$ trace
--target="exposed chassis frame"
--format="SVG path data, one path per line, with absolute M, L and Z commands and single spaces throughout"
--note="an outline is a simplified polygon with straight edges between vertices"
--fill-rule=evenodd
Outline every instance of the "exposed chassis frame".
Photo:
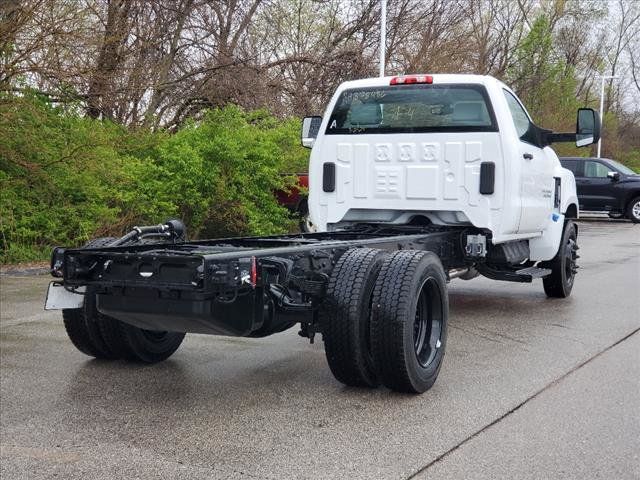
M 413 226 L 385 226 L 361 224 L 343 231 L 262 237 L 235 238 L 174 243 L 129 244 L 91 249 L 55 249 L 52 259 L 52 272 L 61 278 L 65 288 L 73 290 L 82 286 L 97 297 L 97 307 L 100 312 L 145 329 L 260 337 L 284 330 L 297 323 L 301 324 L 301 335 L 311 338 L 322 329 L 317 320 L 317 310 L 325 295 L 327 283 L 337 259 L 349 248 L 367 247 L 388 250 L 412 249 L 432 251 L 438 255 L 446 271 L 472 266 L 479 259 L 470 257 L 465 251 L 466 235 L 487 234 L 471 227 Z

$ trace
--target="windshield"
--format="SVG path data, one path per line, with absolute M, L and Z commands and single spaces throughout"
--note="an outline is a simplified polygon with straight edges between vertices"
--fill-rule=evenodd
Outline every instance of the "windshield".
M 621 173 L 625 175 L 638 175 L 638 173 L 637 173 L 628 167 L 614 160 L 608 159 L 608 162 Z
M 439 132 L 474 132 L 497 131 L 495 119 L 486 91 L 483 86 L 470 84 L 444 85 L 408 85 L 354 89 L 343 91 L 339 98 L 329 120 L 326 134 L 404 133 Z

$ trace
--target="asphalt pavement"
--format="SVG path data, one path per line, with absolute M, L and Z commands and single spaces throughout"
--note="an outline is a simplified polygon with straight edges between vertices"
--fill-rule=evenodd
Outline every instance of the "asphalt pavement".
M 427 479 L 640 479 L 640 225 L 618 222 L 580 222 L 581 265 L 572 296 L 564 300 L 546 299 L 539 280 L 531 284 L 514 284 L 479 278 L 471 281 L 455 280 L 450 283 L 450 329 L 443 369 L 435 386 L 422 396 L 402 395 L 385 389 L 365 390 L 344 387 L 333 378 L 326 364 L 321 340 L 311 345 L 292 330 L 262 340 L 189 335 L 177 353 L 161 365 L 145 366 L 93 360 L 76 351 L 66 337 L 59 313 L 42 311 L 47 276 L 0 276 L 0 475 L 1 479 L 117 479 L 121 478 L 216 479 L 236 478 Z

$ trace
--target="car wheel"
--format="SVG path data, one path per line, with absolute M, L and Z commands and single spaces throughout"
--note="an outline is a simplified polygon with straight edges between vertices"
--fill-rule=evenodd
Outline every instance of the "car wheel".
M 634 223 L 640 223 L 640 197 L 635 197 L 629 204 L 627 208 L 627 217 Z

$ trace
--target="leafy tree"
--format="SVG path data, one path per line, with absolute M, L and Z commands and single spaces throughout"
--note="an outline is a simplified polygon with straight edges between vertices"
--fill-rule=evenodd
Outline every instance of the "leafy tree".
M 533 119 L 544 127 L 559 130 L 575 128 L 575 113 L 579 105 L 574 93 L 577 85 L 574 69 L 566 64 L 563 59 L 555 55 L 552 29 L 547 15 L 540 15 L 533 23 L 529 32 L 516 50 L 514 64 L 507 72 L 507 81 L 521 98 Z

